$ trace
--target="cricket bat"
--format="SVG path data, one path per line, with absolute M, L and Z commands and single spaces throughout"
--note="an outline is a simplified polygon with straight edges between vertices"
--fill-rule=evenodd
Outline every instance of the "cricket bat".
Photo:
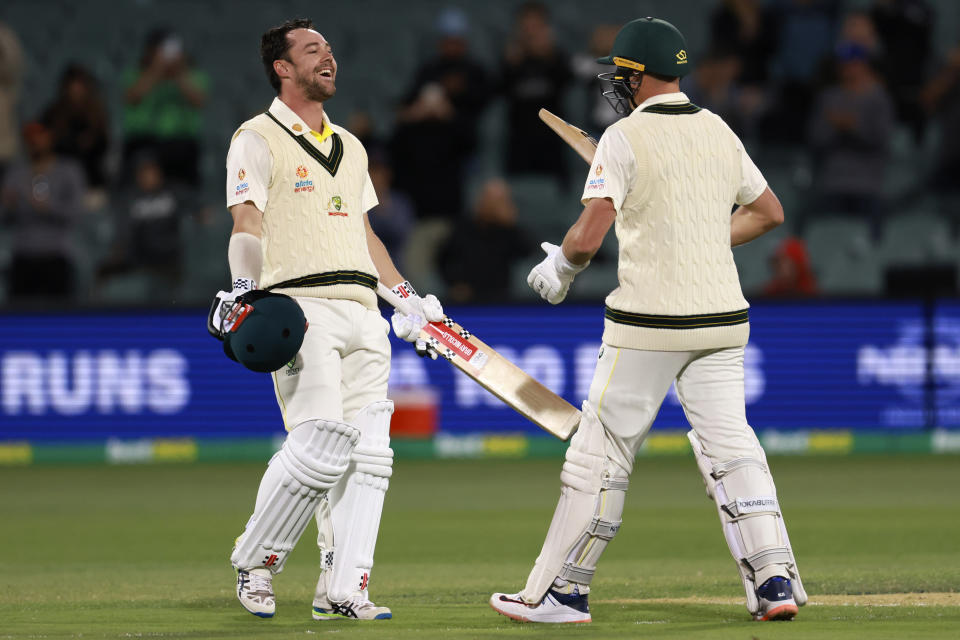
M 442 321 L 427 323 L 420 332 L 420 337 L 440 355 L 506 404 L 529 420 L 549 433 L 563 440 L 568 440 L 579 425 L 580 411 L 560 397 L 449 317 L 445 315 Z M 396 298 L 381 290 L 381 297 L 395 307 Z
M 539 112 L 540 119 L 581 156 L 588 164 L 592 164 L 598 142 L 584 131 L 568 123 L 546 109 L 541 108 Z

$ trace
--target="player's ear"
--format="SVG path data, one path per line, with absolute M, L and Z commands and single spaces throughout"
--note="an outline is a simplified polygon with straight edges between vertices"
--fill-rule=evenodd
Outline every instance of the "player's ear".
M 290 69 L 289 64 L 287 61 L 280 59 L 273 61 L 273 67 L 275 72 L 280 78 L 289 77 L 290 75 Z

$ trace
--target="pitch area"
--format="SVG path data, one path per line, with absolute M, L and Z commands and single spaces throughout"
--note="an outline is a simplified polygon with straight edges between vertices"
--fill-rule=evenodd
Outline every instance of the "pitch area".
M 954 638 L 960 622 L 960 457 L 863 457 L 773 458 L 771 462 L 811 602 L 792 623 L 752 623 L 742 603 L 742 589 L 692 458 L 641 459 L 632 478 L 623 528 L 605 555 L 591 593 L 592 624 L 545 628 L 517 624 L 496 615 L 485 603 L 492 590 L 518 591 L 539 549 L 558 493 L 560 461 L 397 461 L 384 515 L 371 590 L 374 600 L 393 608 L 394 620 L 372 623 L 312 622 L 310 607 L 319 559 L 310 528 L 282 574 L 275 579 L 279 612 L 273 620 L 260 620 L 244 612 L 234 598 L 228 554 L 250 511 L 263 465 L 206 465 L 119 467 L 33 467 L 0 469 L 0 545 L 7 557 L 0 587 L 0 638 L 301 638 L 317 636 L 364 638 L 866 638 Z

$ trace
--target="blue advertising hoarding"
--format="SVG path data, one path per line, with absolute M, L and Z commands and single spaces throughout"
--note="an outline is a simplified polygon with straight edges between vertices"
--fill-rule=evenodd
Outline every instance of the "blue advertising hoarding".
M 251 373 L 225 357 L 218 342 L 206 335 L 203 313 L 126 312 L 122 313 L 13 314 L 0 317 L 0 440 L 55 441 L 190 436 L 203 438 L 265 436 L 283 430 L 269 375 Z M 943 303 L 935 313 L 936 361 L 928 368 L 925 345 L 927 321 L 921 303 L 880 303 L 761 303 L 751 309 L 751 341 L 746 350 L 745 376 L 748 417 L 755 429 L 848 428 L 870 430 L 920 430 L 926 426 L 927 410 L 935 405 L 938 427 L 960 427 L 960 303 Z M 589 387 L 603 326 L 601 306 L 449 307 L 452 317 L 572 403 L 579 406 Z M 454 434 L 506 431 L 539 434 L 538 430 L 446 362 L 419 359 L 408 345 L 394 340 L 391 389 L 433 387 L 439 400 L 440 431 Z M 687 424 L 672 389 L 654 428 L 677 428 Z M 936 389 L 926 384 L 928 369 L 936 373 Z

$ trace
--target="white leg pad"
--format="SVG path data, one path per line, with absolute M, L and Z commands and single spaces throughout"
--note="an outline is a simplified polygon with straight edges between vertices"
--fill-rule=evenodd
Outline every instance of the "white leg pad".
M 374 562 L 374 554 L 385 496 L 392 473 L 393 452 L 389 445 L 389 426 L 394 407 L 392 401 L 378 401 L 363 408 L 352 421 L 360 433 L 360 438 L 352 454 L 351 463 L 332 503 L 331 514 L 333 537 L 328 551 L 333 551 L 333 568 L 328 577 L 328 599 L 332 602 L 342 602 L 358 592 L 366 590 Z
M 359 437 L 359 431 L 351 425 L 334 421 L 314 420 L 302 423 L 290 431 L 281 449 L 271 459 L 260 485 L 254 512 L 248 521 L 243 534 L 238 538 L 231 557 L 232 564 L 238 569 L 269 568 L 274 574 L 281 571 L 288 556 L 298 541 L 323 495 L 337 483 L 347 469 L 351 452 Z
M 716 504 L 725 538 L 739 570 L 745 591 L 748 609 L 753 615 L 760 609 L 755 589 L 770 577 L 780 575 L 790 578 L 795 601 L 802 606 L 807 601 L 779 506 L 774 483 L 762 451 L 759 458 L 745 457 L 719 463 L 715 463 L 703 453 L 702 445 L 694 432 L 690 431 L 688 435 L 709 496 Z
M 554 581 L 571 582 L 586 586 L 591 582 L 600 556 L 621 526 L 624 501 L 628 479 L 609 472 L 604 446 L 604 428 L 591 405 L 584 401 L 580 426 L 570 443 L 561 475 L 562 486 L 561 496 L 540 554 L 520 596 L 526 603 L 539 604 Z

